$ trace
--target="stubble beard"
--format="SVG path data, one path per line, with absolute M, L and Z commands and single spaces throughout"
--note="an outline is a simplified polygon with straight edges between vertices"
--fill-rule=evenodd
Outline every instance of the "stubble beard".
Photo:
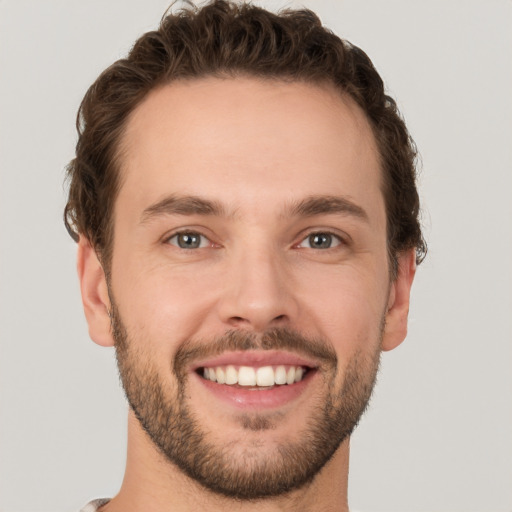
M 141 425 L 155 445 L 168 461 L 210 491 L 236 500 L 255 500 L 283 495 L 308 485 L 333 456 L 343 441 L 347 440 L 366 409 L 371 396 L 379 366 L 380 354 L 380 338 L 374 351 L 370 356 L 357 352 L 348 363 L 341 384 L 335 385 L 337 362 L 335 351 L 323 340 L 312 340 L 288 329 L 273 329 L 261 336 L 239 331 L 230 331 L 224 336 L 208 343 L 188 342 L 178 349 L 170 369 L 175 375 L 176 389 L 170 389 L 165 385 L 148 352 L 135 353 L 133 343 L 113 303 L 112 314 L 112 329 L 116 345 L 116 354 L 121 380 L 130 406 Z M 200 355 L 212 355 L 226 350 L 271 349 L 298 349 L 304 355 L 311 355 L 324 360 L 324 396 L 312 409 L 305 427 L 296 440 L 283 442 L 273 450 L 261 450 L 256 446 L 249 446 L 241 450 L 228 441 L 221 445 L 215 442 L 205 425 L 199 423 L 187 401 L 187 370 L 190 360 Z M 261 443 L 265 442 L 265 430 L 274 429 L 279 419 L 255 413 L 240 417 L 241 430 L 261 431 Z

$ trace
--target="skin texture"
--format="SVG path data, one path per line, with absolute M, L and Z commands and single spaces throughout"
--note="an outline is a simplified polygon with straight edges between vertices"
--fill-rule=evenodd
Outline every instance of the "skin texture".
M 115 343 L 108 312 L 114 310 L 118 330 L 122 324 L 128 351 L 120 358 L 138 379 L 154 375 L 165 397 L 176 397 L 182 380 L 182 400 L 215 447 L 229 447 L 229 458 L 237 468 L 267 464 L 284 443 L 305 443 L 304 434 L 332 390 L 342 390 L 350 374 L 357 375 L 365 389 L 372 386 L 380 352 L 394 348 L 405 339 L 410 290 L 415 270 L 414 250 L 400 255 L 398 277 L 391 283 L 386 248 L 386 219 L 378 155 L 371 129 L 361 110 L 350 100 L 328 86 L 244 78 L 208 78 L 164 86 L 151 92 L 131 115 L 122 142 L 122 183 L 115 207 L 113 252 L 110 284 L 88 240 L 80 238 L 78 264 L 84 307 L 92 340 L 107 347 Z M 205 387 L 190 363 L 182 374 L 171 371 L 177 354 L 188 343 L 209 348 L 228 332 L 243 332 L 260 341 L 267 332 L 278 329 L 296 332 L 314 344 L 323 342 L 336 354 L 336 367 L 320 364 L 299 395 L 275 407 L 252 406 L 241 411 Z M 186 511 L 206 507 L 210 510 L 306 511 L 347 510 L 348 437 L 310 483 L 282 495 L 258 501 L 235 501 L 204 488 L 164 457 L 130 411 L 127 467 L 122 489 L 104 510 Z M 202 234 L 198 249 L 180 249 L 176 232 Z M 248 429 L 241 416 L 271 419 L 273 428 Z M 313 232 L 332 235 L 330 248 L 318 248 L 310 243 Z M 295 352 L 290 347 L 281 350 L 286 355 Z M 251 352 L 262 355 L 258 345 Z

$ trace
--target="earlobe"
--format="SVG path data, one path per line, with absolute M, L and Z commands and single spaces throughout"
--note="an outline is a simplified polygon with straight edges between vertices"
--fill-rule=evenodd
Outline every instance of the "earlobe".
M 410 293 L 416 270 L 416 253 L 414 249 L 398 255 L 398 274 L 394 282 L 391 284 L 388 301 L 388 307 L 385 319 L 385 323 L 383 337 L 381 346 L 382 350 L 387 351 L 396 348 L 405 338 L 407 334 L 407 328 L 410 299 Z
M 78 245 L 77 268 L 80 284 L 82 300 L 85 314 L 89 329 L 89 335 L 94 342 L 102 346 L 114 346 L 114 341 L 111 330 L 111 323 L 109 313 L 111 308 L 106 278 L 103 268 L 94 249 L 86 238 L 81 235 Z

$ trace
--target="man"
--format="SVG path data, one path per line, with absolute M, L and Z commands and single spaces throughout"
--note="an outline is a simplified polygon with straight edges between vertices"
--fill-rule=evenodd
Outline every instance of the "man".
M 142 35 L 128 56 L 109 67 L 89 89 L 80 108 L 76 158 L 69 164 L 70 192 L 65 214 L 67 228 L 78 243 L 78 271 L 90 336 L 98 345 L 115 346 L 121 378 L 130 405 L 126 474 L 119 494 L 110 500 L 96 500 L 83 510 L 122 511 L 206 510 L 275 511 L 346 511 L 350 435 L 368 404 L 382 351 L 395 348 L 406 336 L 409 295 L 416 267 L 426 251 L 418 221 L 419 202 L 415 184 L 415 150 L 405 126 L 366 54 L 324 29 L 311 11 L 272 14 L 256 7 L 216 1 L 203 7 L 165 16 L 159 30 Z

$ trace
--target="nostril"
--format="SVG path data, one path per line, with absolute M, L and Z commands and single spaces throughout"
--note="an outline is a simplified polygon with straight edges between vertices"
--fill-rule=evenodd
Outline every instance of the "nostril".
M 249 320 L 240 316 L 234 316 L 230 318 L 231 323 L 239 324 L 242 323 L 247 323 L 250 321 Z M 273 318 L 272 322 L 282 322 L 282 321 L 287 319 L 287 315 L 283 314 L 277 316 Z
M 246 317 L 238 315 L 236 316 L 230 316 L 227 322 L 231 327 L 247 329 L 258 331 L 263 331 L 269 328 L 283 326 L 288 322 L 289 318 L 288 314 L 282 314 L 275 316 L 262 314 L 262 315 L 254 314 Z

